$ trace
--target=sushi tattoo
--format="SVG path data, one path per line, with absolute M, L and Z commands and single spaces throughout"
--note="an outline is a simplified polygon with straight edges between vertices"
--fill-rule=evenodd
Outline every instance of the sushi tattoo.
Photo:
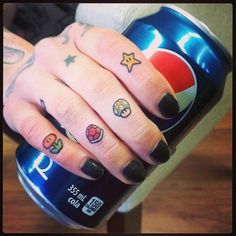
M 49 148 L 49 151 L 53 154 L 58 154 L 61 150 L 63 147 L 63 143 L 61 139 L 59 137 L 57 140 L 57 136 L 54 134 L 52 133 L 48 135 L 44 138 L 43 143 L 43 147 L 48 150 Z
M 96 143 L 102 140 L 104 132 L 104 130 L 96 125 L 92 124 L 88 126 L 86 130 L 86 134 L 87 138 L 90 143 Z
M 131 109 L 129 104 L 125 99 L 121 98 L 116 101 L 115 102 L 113 105 L 113 111 L 115 115 L 119 117 L 126 118 L 131 114 Z
M 128 70 L 129 74 L 131 72 L 134 65 L 141 64 L 141 61 L 135 58 L 134 53 L 126 54 L 128 53 L 123 52 L 123 58 L 121 62 L 119 63 L 122 65 L 126 66 Z

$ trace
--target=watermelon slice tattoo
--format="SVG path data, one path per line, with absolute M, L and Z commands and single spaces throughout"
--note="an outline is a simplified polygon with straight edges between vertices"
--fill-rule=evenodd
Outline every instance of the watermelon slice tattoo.
M 86 130 L 86 135 L 90 143 L 96 143 L 98 142 L 103 138 L 104 130 L 97 126 L 93 124 L 92 124 L 88 126 Z

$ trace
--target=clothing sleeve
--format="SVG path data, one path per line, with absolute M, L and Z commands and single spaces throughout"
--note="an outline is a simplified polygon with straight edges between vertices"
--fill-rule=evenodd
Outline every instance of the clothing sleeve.
M 65 27 L 75 21 L 75 13 L 78 3 L 22 3 L 17 5 L 16 12 L 12 22 L 9 28 L 10 31 L 22 37 L 26 40 L 33 44 L 37 43 L 37 42 L 43 38 L 51 36 L 55 36 L 61 33 Z

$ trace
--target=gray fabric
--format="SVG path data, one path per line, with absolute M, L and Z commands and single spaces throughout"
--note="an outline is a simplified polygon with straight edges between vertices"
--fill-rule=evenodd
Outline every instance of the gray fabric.
M 145 199 L 157 185 L 159 183 L 173 171 L 188 155 L 195 146 L 211 131 L 214 126 L 232 107 L 232 73 L 228 75 L 223 98 L 221 100 L 204 118 L 182 141 L 177 147 L 177 149 L 175 153 L 168 162 L 156 168 L 119 209 L 120 212 L 126 212 L 131 210 Z M 80 21 L 100 26 L 112 28 L 122 33 L 126 27 L 136 18 L 153 13 L 160 8 L 161 4 L 80 4 L 76 13 L 76 21 Z M 206 24 L 211 31 L 219 38 L 232 55 L 232 4 L 174 4 L 174 5 L 182 8 Z

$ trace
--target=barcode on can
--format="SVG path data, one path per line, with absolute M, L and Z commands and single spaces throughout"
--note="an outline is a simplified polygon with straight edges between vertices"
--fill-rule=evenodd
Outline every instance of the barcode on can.
M 100 199 L 97 197 L 92 197 L 84 206 L 82 209 L 82 212 L 89 216 L 92 216 L 100 209 L 104 202 Z

